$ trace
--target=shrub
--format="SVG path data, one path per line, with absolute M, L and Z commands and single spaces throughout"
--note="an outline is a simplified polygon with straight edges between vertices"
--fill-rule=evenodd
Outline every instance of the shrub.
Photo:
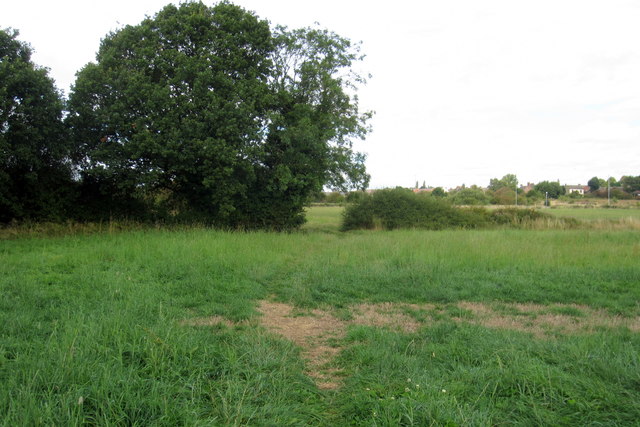
M 450 228 L 477 228 L 489 224 L 489 214 L 485 209 L 457 208 L 440 198 L 423 195 L 417 195 L 408 190 L 400 189 L 376 191 L 373 195 L 363 197 L 346 208 L 343 218 L 342 230 L 382 228 L 388 230 L 400 228 L 417 228 L 435 230 Z
M 452 203 L 456 205 L 466 205 L 470 206 L 485 205 L 489 204 L 489 198 L 481 188 L 463 188 L 459 190 L 452 193 L 451 196 Z
M 495 224 L 504 225 L 520 225 L 526 222 L 530 222 L 544 218 L 551 218 L 551 215 L 533 209 L 511 208 L 495 209 L 491 214 L 491 219 Z

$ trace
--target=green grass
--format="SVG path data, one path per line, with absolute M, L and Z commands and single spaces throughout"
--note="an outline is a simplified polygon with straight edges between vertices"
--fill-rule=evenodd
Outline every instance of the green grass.
M 640 220 L 640 208 L 601 208 L 565 207 L 554 207 L 549 209 L 543 209 L 544 212 L 559 217 L 570 217 L 582 220 L 594 221 L 595 220 L 614 220 L 629 219 Z
M 307 218 L 307 223 L 303 226 L 303 230 L 308 231 L 337 232 L 340 228 L 342 217 L 342 212 L 344 211 L 344 207 L 340 206 L 313 206 L 306 209 Z
M 550 312 L 580 316 L 579 309 L 553 306 L 570 303 L 605 309 L 611 314 L 627 317 L 640 316 L 640 234 L 636 231 L 574 230 L 566 231 L 501 230 L 420 232 L 410 231 L 336 233 L 338 208 L 314 208 L 305 232 L 288 234 L 223 232 L 201 229 L 174 231 L 153 230 L 55 237 L 24 237 L 0 242 L 0 425 L 475 425 L 634 425 L 640 417 L 640 335 L 623 328 L 540 340 L 525 332 L 493 329 L 454 321 L 460 310 L 445 310 L 439 319 L 412 333 L 356 325 L 337 343 L 342 349 L 333 364 L 343 372 L 343 386 L 337 390 L 319 390 L 308 376 L 299 349 L 287 340 L 266 332 L 257 321 L 256 303 L 271 296 L 301 307 L 337 308 L 347 319 L 350 305 L 366 302 L 397 302 L 450 304 L 464 300 L 499 305 L 514 302 L 550 304 Z M 233 326 L 185 326 L 183 320 L 215 315 L 241 322 Z

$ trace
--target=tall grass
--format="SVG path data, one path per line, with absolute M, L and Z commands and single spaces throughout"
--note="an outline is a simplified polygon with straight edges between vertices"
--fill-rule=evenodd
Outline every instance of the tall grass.
M 626 317 L 640 316 L 640 234 L 630 230 L 551 230 L 415 231 L 330 233 L 310 231 L 290 234 L 225 232 L 196 228 L 188 230 L 143 230 L 47 237 L 21 237 L 0 242 L 0 425 L 448 425 L 526 424 L 531 425 L 630 425 L 640 419 L 640 341 L 637 334 L 624 329 L 608 329 L 594 335 L 562 336 L 542 341 L 522 332 L 496 330 L 444 320 L 411 333 L 361 326 L 352 327 L 345 338 L 335 343 L 343 348 L 333 367 L 343 370 L 343 387 L 335 391 L 320 391 L 306 374 L 298 347 L 263 330 L 255 308 L 259 300 L 271 297 L 305 307 L 348 308 L 363 302 L 431 302 L 445 304 L 458 301 L 564 303 L 584 304 Z M 190 326 L 186 320 L 205 316 L 223 316 L 237 325 Z

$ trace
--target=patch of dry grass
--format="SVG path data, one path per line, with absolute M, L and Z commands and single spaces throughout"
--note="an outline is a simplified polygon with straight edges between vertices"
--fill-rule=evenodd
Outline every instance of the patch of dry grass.
M 504 304 L 494 305 L 476 302 L 461 302 L 455 305 L 464 315 L 459 316 L 450 310 L 431 304 L 407 304 L 395 303 L 361 304 L 350 307 L 351 320 L 341 320 L 330 310 L 317 309 L 302 311 L 289 304 L 264 300 L 259 303 L 258 310 L 261 315 L 257 324 L 291 341 L 302 349 L 302 354 L 307 363 L 307 374 L 316 381 L 317 386 L 322 389 L 337 389 L 340 385 L 340 371 L 330 366 L 331 362 L 342 349 L 334 343 L 345 337 L 349 325 L 360 325 L 389 328 L 406 333 L 416 332 L 422 325 L 442 321 L 444 315 L 456 322 L 465 322 L 491 328 L 513 330 L 529 333 L 539 339 L 548 339 L 558 335 L 593 333 L 600 329 L 625 327 L 635 332 L 640 331 L 640 317 L 628 318 L 610 315 L 606 311 L 578 305 Z M 236 325 L 219 315 L 185 320 L 182 324 L 194 326 Z M 406 311 L 419 311 L 432 314 L 420 320 L 408 315 Z

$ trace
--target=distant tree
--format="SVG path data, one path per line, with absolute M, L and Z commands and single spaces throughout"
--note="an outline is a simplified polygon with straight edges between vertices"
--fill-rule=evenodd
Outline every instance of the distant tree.
M 364 191 L 351 191 L 346 195 L 345 200 L 346 202 L 350 203 L 354 203 L 358 201 L 367 196 L 367 193 Z
M 553 181 L 542 181 L 534 186 L 534 189 L 538 191 L 542 194 L 547 193 L 549 198 L 553 198 L 556 199 L 560 196 L 565 194 L 565 190 L 564 186 L 561 186 L 559 182 Z
M 35 65 L 31 59 L 32 51 L 28 44 L 18 40 L 18 31 L 0 30 L 0 222 L 24 219 L 41 219 L 52 220 L 65 218 L 70 203 L 71 189 L 70 147 L 62 120 L 63 101 L 46 69 Z
M 431 193 L 432 196 L 437 197 L 445 197 L 448 195 L 442 187 L 435 187 Z
M 457 191 L 452 194 L 450 194 L 451 202 L 457 205 L 485 205 L 489 203 L 489 199 L 482 189 L 475 187 L 468 188 L 463 188 Z
M 620 181 L 625 192 L 632 193 L 636 191 L 640 191 L 640 176 L 623 176 Z
M 335 192 L 330 192 L 326 194 L 325 201 L 326 203 L 339 204 L 344 202 L 345 201 L 345 197 L 342 193 L 334 191 Z
M 534 204 L 539 201 L 544 199 L 545 195 L 539 191 L 535 189 L 533 189 L 526 193 L 526 199 L 528 204 Z
M 591 192 L 593 192 L 597 191 L 600 187 L 600 179 L 597 177 L 595 176 L 589 180 L 587 184 L 588 184 L 589 187 Z
M 517 175 L 513 174 L 507 174 L 500 179 L 496 178 L 491 179 L 488 188 L 493 191 L 496 191 L 504 187 L 515 189 L 518 183 Z
M 424 189 L 425 189 L 427 188 L 426 183 L 426 181 L 423 181 L 423 183 L 421 187 L 419 188 Z
M 169 5 L 137 26 L 128 26 L 103 38 L 96 60 L 80 71 L 70 97 L 69 124 L 73 127 L 75 141 L 82 155 L 83 188 L 90 187 L 93 193 L 106 195 L 107 206 L 121 206 L 128 215 L 131 197 L 148 212 L 174 212 L 220 226 L 281 229 L 299 226 L 304 220 L 304 205 L 325 186 L 342 191 L 352 188 L 365 188 L 369 179 L 364 166 L 364 156 L 352 150 L 352 141 L 366 135 L 368 114 L 360 113 L 353 90 L 365 81 L 350 68 L 361 59 L 357 46 L 331 32 L 314 29 L 287 30 L 279 27 L 271 31 L 268 23 L 239 7 L 223 1 L 210 8 L 199 2 L 186 2 L 177 6 Z

